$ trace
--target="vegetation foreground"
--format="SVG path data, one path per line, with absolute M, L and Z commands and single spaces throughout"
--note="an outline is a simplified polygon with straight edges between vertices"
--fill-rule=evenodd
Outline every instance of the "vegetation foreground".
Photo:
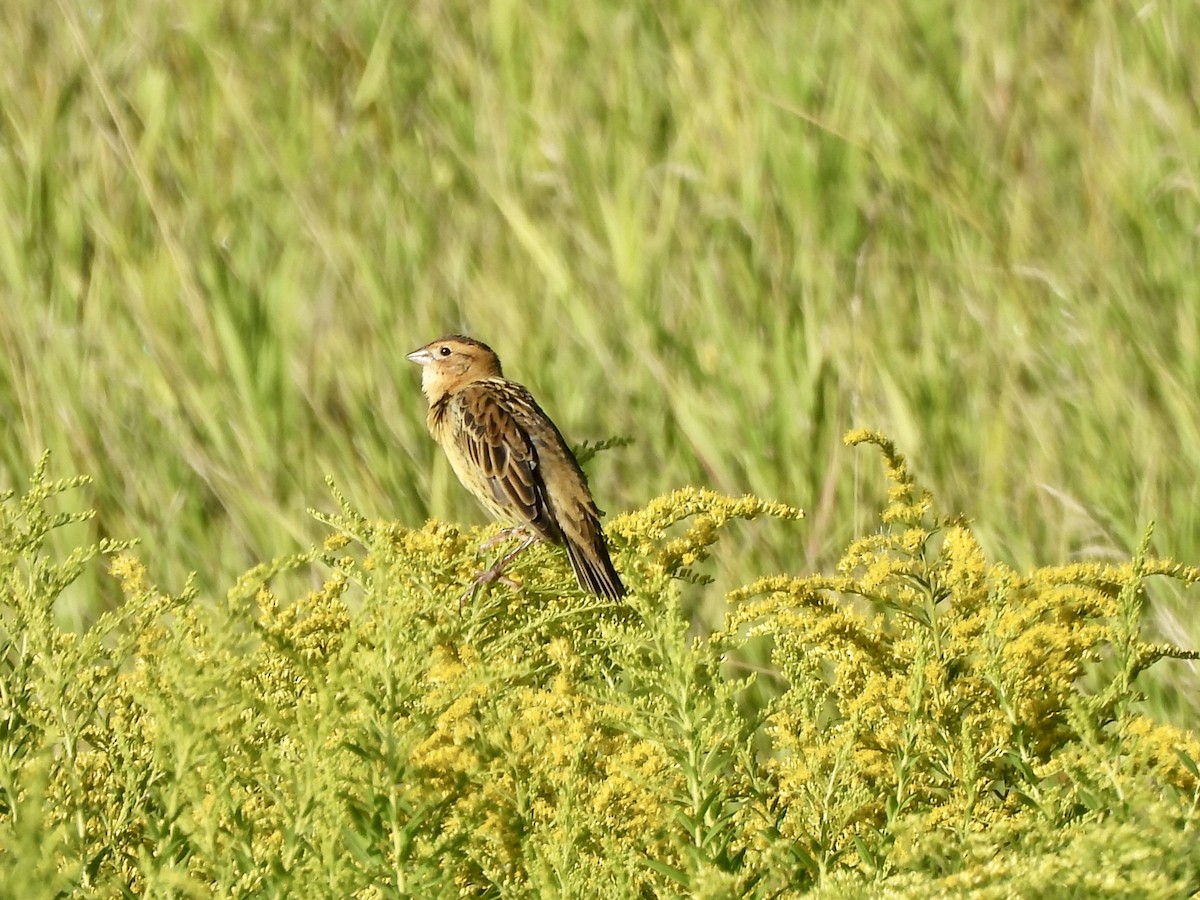
M 967 522 L 940 515 L 887 438 L 860 431 L 847 438 L 880 449 L 892 487 L 879 532 L 851 544 L 833 574 L 767 577 L 732 593 L 723 629 L 697 638 L 680 608 L 678 582 L 691 579 L 729 522 L 757 517 L 798 518 L 801 511 L 776 503 L 685 488 L 613 520 L 607 530 L 632 594 L 621 603 L 582 596 L 560 554 L 539 545 L 513 565 L 520 589 L 497 585 L 460 606 L 455 599 L 479 565 L 475 549 L 486 534 L 433 521 L 418 529 L 364 519 L 343 501 L 324 546 L 253 569 L 217 600 L 161 594 L 126 543 L 106 541 L 55 560 L 44 549 L 51 531 L 88 515 L 54 511 L 84 479 L 48 482 L 45 458 L 23 496 L 6 495 L 0 518 L 0 623 L 8 649 L 0 665 L 0 877 L 9 896 L 704 896 L 1103 896 L 1177 897 L 1200 889 L 1200 741 L 1137 712 L 1135 676 L 1162 657 L 1197 658 L 1195 653 L 1142 640 L 1139 623 L 1148 578 L 1200 581 L 1200 571 L 1145 553 L 1123 564 L 1073 564 L 1020 573 L 986 560 Z M 55 598 L 102 555 L 126 600 L 82 635 L 55 626 Z M 272 587 L 324 571 L 319 588 L 292 600 Z

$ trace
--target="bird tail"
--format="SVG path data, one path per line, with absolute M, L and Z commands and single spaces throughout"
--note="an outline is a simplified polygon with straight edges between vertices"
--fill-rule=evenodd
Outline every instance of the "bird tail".
M 586 541 L 576 541 L 568 537 L 565 541 L 568 556 L 580 586 L 595 595 L 619 600 L 626 595 L 627 591 L 610 558 L 599 523 L 589 530 Z

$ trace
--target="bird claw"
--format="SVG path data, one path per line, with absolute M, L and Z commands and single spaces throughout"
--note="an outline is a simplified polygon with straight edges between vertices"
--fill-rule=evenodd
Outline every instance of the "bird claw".
M 506 557 L 488 569 L 478 573 L 473 577 L 471 585 L 459 598 L 459 605 L 460 609 L 474 596 L 475 592 L 494 582 L 499 582 L 517 591 L 522 584 L 504 573 L 501 566 L 509 561 Z
M 494 582 L 499 581 L 515 590 L 522 586 L 519 582 L 504 574 L 504 569 L 514 558 L 536 541 L 538 537 L 519 525 L 493 537 L 480 546 L 480 551 L 502 537 L 506 538 L 518 535 L 522 537 L 521 543 L 513 550 L 506 554 L 489 568 L 475 575 L 469 588 L 464 592 L 459 601 L 460 609 L 473 597 L 476 591 Z

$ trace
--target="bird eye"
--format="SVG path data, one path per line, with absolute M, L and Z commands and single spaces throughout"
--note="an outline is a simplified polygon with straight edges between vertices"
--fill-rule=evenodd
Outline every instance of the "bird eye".
M 446 357 L 450 355 L 452 351 L 448 346 L 444 346 L 440 348 L 439 352 L 442 357 Z

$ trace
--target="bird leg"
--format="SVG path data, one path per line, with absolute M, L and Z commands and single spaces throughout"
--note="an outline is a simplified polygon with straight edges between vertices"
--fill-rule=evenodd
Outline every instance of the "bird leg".
M 512 527 L 506 528 L 484 541 L 477 549 L 477 555 L 482 553 L 501 543 L 513 538 L 518 538 L 524 540 L 530 537 L 531 533 L 528 527 L 524 525 L 520 525 Z
M 464 605 L 476 589 L 487 585 L 498 580 L 507 584 L 515 589 L 519 587 L 518 583 L 503 575 L 503 570 L 513 559 L 539 539 L 537 535 L 531 533 L 523 527 L 509 529 L 490 539 L 481 546 L 480 550 L 496 543 L 498 539 L 511 537 L 519 534 L 524 538 L 516 548 L 510 551 L 489 568 L 477 574 L 474 578 L 471 587 L 460 597 L 460 606 Z

